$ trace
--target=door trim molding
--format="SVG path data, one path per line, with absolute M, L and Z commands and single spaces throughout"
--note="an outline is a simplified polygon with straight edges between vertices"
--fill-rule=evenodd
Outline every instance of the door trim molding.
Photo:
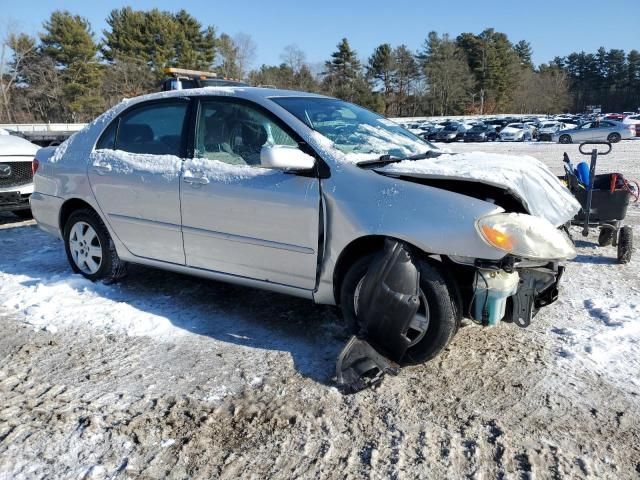
M 312 248 L 272 241 L 243 236 L 221 232 L 212 231 L 200 228 L 183 226 L 182 228 L 183 234 L 189 234 L 220 239 L 229 241 L 254 245 L 282 250 L 290 251 L 298 253 L 311 255 L 315 254 L 315 250 Z
M 142 225 L 160 228 L 162 228 L 179 232 L 182 230 L 180 225 L 164 222 L 150 220 L 118 214 L 108 213 L 107 216 L 115 220 L 124 222 L 129 223 Z

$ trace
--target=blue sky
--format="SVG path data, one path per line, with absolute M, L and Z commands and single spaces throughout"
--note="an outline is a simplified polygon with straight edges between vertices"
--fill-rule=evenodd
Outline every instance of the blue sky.
M 252 36 L 258 46 L 254 65 L 279 63 L 283 46 L 295 43 L 307 54 L 307 60 L 312 63 L 326 60 L 340 39 L 346 36 L 361 58 L 366 59 L 378 44 L 386 42 L 396 45 L 406 43 L 412 51 L 420 47 L 429 31 L 447 32 L 453 37 L 462 32 L 478 33 L 489 26 L 506 33 L 513 42 L 524 39 L 532 43 L 535 64 L 546 62 L 558 55 L 562 56 L 574 51 L 594 51 L 601 46 L 607 48 L 640 49 L 640 3 L 636 0 L 556 0 L 512 0 L 458 1 L 396 0 L 382 2 L 354 0 L 324 0 L 320 1 L 298 0 L 212 0 L 199 2 L 154 0 L 138 0 L 131 2 L 96 0 L 2 0 L 0 26 L 13 23 L 21 30 L 31 33 L 38 33 L 44 20 L 56 9 L 65 9 L 88 18 L 97 37 L 106 26 L 105 19 L 111 9 L 131 5 L 137 9 L 157 8 L 174 11 L 184 7 L 203 24 L 215 26 L 218 32 L 233 34 L 243 32 Z

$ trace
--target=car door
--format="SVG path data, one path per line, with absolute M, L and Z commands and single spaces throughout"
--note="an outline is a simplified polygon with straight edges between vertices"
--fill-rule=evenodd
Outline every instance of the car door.
M 594 132 L 592 140 L 597 141 L 607 141 L 610 134 L 616 131 L 616 126 L 614 123 L 606 121 L 600 121 L 598 127 Z
M 179 195 L 181 171 L 186 143 L 185 138 L 189 100 L 185 98 L 146 102 L 135 106 L 119 115 L 105 131 L 99 140 L 88 164 L 88 175 L 93 192 L 105 219 L 129 251 L 136 256 L 185 265 L 181 227 L 180 199 Z
M 298 148 L 294 133 L 270 113 L 253 103 L 236 99 L 213 97 L 200 100 L 196 118 L 194 141 L 194 158 L 185 162 L 181 193 L 182 224 L 186 262 L 189 266 L 307 289 L 315 288 L 319 232 L 320 198 L 318 177 L 296 174 L 274 169 L 265 169 L 260 166 L 260 152 L 263 145 L 287 145 Z
M 574 143 L 578 143 L 582 142 L 591 141 L 592 139 L 594 122 L 590 122 L 582 125 L 574 131 L 571 135 Z

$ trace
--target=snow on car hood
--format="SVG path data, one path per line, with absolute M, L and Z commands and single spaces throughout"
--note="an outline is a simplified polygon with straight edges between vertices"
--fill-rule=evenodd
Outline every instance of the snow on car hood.
M 475 152 L 459 154 L 444 154 L 436 158 L 413 161 L 409 160 L 387 165 L 375 170 L 380 173 L 396 176 L 407 176 L 421 178 L 431 178 L 479 182 L 505 189 L 521 201 L 530 214 L 545 218 L 555 226 L 559 226 L 570 220 L 581 209 L 580 205 L 570 192 L 542 162 L 530 156 L 517 156 Z

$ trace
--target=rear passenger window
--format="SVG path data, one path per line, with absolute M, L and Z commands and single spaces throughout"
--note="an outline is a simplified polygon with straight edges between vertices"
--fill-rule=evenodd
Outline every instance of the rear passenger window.
M 115 143 L 118 121 L 117 119 L 111 123 L 103 133 L 98 141 L 96 145 L 96 149 L 115 149 Z
M 161 103 L 140 107 L 126 113 L 121 117 L 117 134 L 116 149 L 132 153 L 137 153 L 180 156 L 182 151 L 182 134 L 187 110 L 188 102 L 182 101 L 173 103 Z

